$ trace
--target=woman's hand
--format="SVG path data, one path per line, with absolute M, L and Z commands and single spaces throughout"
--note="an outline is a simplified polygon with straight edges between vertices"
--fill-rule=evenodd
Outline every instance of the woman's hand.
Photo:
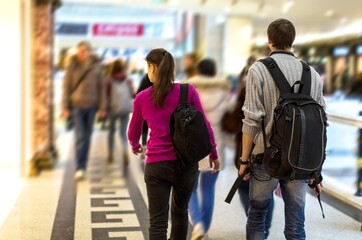
M 132 152 L 136 155 L 144 153 L 143 152 L 143 148 L 141 147 L 137 149 L 133 149 Z
M 219 171 L 220 167 L 220 161 L 219 163 L 218 159 L 213 159 L 209 158 L 210 166 L 212 168 L 212 172 L 215 173 Z

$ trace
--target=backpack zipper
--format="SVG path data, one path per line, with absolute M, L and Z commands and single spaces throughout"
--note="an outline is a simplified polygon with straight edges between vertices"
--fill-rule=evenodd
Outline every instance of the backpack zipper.
M 304 109 L 298 108 L 300 112 L 301 116 L 302 129 L 301 130 L 301 142 L 299 146 L 300 147 L 299 152 L 299 156 L 297 160 L 297 166 L 298 164 L 300 159 L 304 158 L 303 157 L 305 145 L 305 141 L 306 127 L 306 119 L 305 114 L 303 110 Z
M 295 110 L 293 107 L 293 115 L 292 130 L 290 144 L 288 154 L 288 160 L 291 166 L 294 166 L 291 163 L 290 158 L 291 148 L 293 141 L 294 137 L 294 133 L 295 119 Z

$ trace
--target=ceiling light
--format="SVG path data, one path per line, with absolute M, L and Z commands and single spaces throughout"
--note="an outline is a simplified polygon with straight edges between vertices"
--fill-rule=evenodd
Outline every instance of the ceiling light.
M 221 24 L 226 22 L 226 17 L 224 16 L 219 16 L 221 15 L 217 16 L 215 21 L 216 23 L 217 24 Z
M 226 6 L 224 9 L 224 10 L 226 13 L 230 13 L 231 11 L 231 6 Z
M 294 5 L 294 1 L 288 1 L 284 3 L 282 7 L 282 10 L 281 10 L 283 14 L 287 14 L 285 13 L 289 12 L 290 8 Z
M 325 12 L 325 16 L 330 17 L 334 14 L 334 11 L 332 10 L 328 10 Z
M 152 0 L 153 3 L 157 4 L 161 4 L 165 2 L 164 0 Z
M 179 1 L 178 3 L 178 0 L 169 0 L 169 3 L 172 5 L 178 5 Z
M 342 24 L 346 23 L 348 19 L 346 18 L 348 17 L 344 17 L 340 19 L 340 23 Z

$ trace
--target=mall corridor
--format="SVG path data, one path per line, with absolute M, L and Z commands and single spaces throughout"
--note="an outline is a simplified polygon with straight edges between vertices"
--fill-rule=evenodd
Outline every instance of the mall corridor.
M 9 197 L 15 202 L 8 215 L 0 224 L 0 240 L 41 240 L 45 239 L 58 240 L 105 240 L 110 239 L 125 240 L 138 240 L 147 239 L 148 223 L 147 197 L 143 175 L 143 164 L 139 157 L 132 155 L 129 166 L 123 166 L 122 154 L 118 154 L 113 164 L 106 164 L 106 132 L 96 128 L 94 135 L 89 165 L 86 180 L 76 183 L 73 177 L 74 168 L 72 132 L 61 132 L 57 142 L 61 155 L 54 170 L 42 171 L 39 177 L 24 180 L 21 189 L 16 197 L 5 195 L 1 197 L 1 201 L 7 201 Z M 236 194 L 230 205 L 224 202 L 227 193 L 236 177 L 236 170 L 232 163 L 232 151 L 226 147 L 226 168 L 221 171 L 216 188 L 216 203 L 213 221 L 209 234 L 209 240 L 236 240 L 245 239 L 245 231 L 246 217 Z M 308 193 L 306 209 L 306 225 L 307 239 L 316 240 L 362 240 L 361 223 L 342 213 L 327 203 L 323 202 L 326 219 L 322 218 L 321 212 L 316 198 Z M 283 232 L 283 204 L 281 198 L 275 197 L 275 208 L 269 240 L 277 240 L 284 239 Z M 6 186 L 8 181 L 1 176 L 1 186 Z M 121 153 L 120 148 L 116 151 Z
M 303 236 L 303 199 L 308 180 L 318 179 L 320 170 L 323 176 L 323 190 L 321 196 L 325 220 L 315 194 L 308 187 L 305 210 L 306 240 L 362 240 L 362 27 L 361 0 L 119 0 L 0 0 L 0 61 L 2 85 L 0 89 L 1 116 L 0 127 L 0 240 L 149 240 L 149 233 L 165 237 L 166 224 L 170 240 L 172 222 L 167 216 L 177 216 L 173 225 L 182 240 L 246 240 L 246 223 L 250 237 L 253 233 L 270 240 L 282 240 L 293 234 Z M 262 66 L 258 61 L 269 56 L 275 59 L 294 91 L 310 88 L 301 79 L 313 81 L 313 89 L 306 91 L 313 99 L 312 104 L 319 109 L 310 119 L 298 108 L 299 114 L 293 113 L 293 124 L 289 124 L 291 138 L 278 138 L 289 151 L 278 149 L 285 155 L 292 153 L 297 163 L 319 162 L 297 181 L 289 181 L 294 175 L 292 170 L 279 183 L 285 194 L 273 190 L 278 183 L 276 176 L 265 171 L 267 160 L 263 155 L 261 122 L 267 119 L 265 145 L 273 145 L 273 111 L 280 92 L 269 71 L 277 65 Z M 210 208 L 204 215 L 212 216 L 211 227 L 207 230 L 210 221 L 199 222 L 195 193 L 189 202 L 194 178 L 185 177 L 197 175 L 196 166 L 182 170 L 171 137 L 170 118 L 179 101 L 175 87 L 180 83 L 189 83 L 189 101 L 201 112 L 205 111 L 207 134 L 197 134 L 207 139 L 209 159 L 205 158 L 207 167 L 200 165 L 198 192 L 212 197 L 215 188 L 214 214 L 211 201 L 204 201 Z M 238 174 L 236 167 L 239 163 L 245 167 L 253 167 L 252 184 L 243 183 L 244 196 L 237 192 L 229 205 L 224 201 Z M 240 152 L 243 132 L 245 142 L 257 143 L 251 158 Z M 170 211 L 166 204 L 171 182 L 179 195 Z M 272 195 L 276 201 L 268 238 L 268 212 Z M 222 167 L 218 174 L 211 174 L 210 161 L 216 169 L 219 159 Z M 242 203 L 255 205 L 249 208 L 249 221 Z M 249 186 L 260 194 L 256 201 Z M 264 178 L 259 181 L 255 167 Z M 132 151 L 141 153 L 145 149 L 145 155 L 137 156 Z M 303 172 L 307 167 L 292 167 Z M 307 124 L 311 119 L 320 125 Z M 283 120 L 292 122 L 288 116 Z M 196 143 L 189 140 L 183 143 Z

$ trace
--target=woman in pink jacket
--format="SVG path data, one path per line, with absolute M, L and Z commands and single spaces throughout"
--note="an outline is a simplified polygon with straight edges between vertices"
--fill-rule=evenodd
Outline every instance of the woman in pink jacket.
M 177 160 L 176 154 L 172 143 L 169 124 L 172 113 L 179 103 L 180 95 L 180 85 L 174 83 L 174 60 L 171 54 L 163 49 L 155 49 L 150 52 L 146 58 L 148 66 L 148 76 L 153 86 L 137 94 L 134 101 L 133 114 L 130 124 L 128 134 L 129 142 L 132 147 L 133 153 L 138 154 L 143 152 L 140 143 L 140 138 L 142 131 L 142 122 L 146 121 L 150 129 L 150 137 L 147 143 L 145 177 L 149 206 L 150 223 L 149 234 L 149 240 L 167 240 L 168 215 L 170 194 L 172 189 L 171 218 L 172 226 L 170 239 L 175 240 L 185 240 L 187 235 L 188 221 L 188 203 L 196 180 L 198 168 L 198 163 L 182 168 L 181 160 Z M 214 166 L 214 171 L 218 171 L 219 165 L 218 158 L 214 136 L 210 123 L 206 119 L 206 122 L 209 132 L 212 149 L 210 156 L 210 164 Z M 189 85 L 188 102 L 198 110 L 204 114 L 196 89 L 191 85 Z

